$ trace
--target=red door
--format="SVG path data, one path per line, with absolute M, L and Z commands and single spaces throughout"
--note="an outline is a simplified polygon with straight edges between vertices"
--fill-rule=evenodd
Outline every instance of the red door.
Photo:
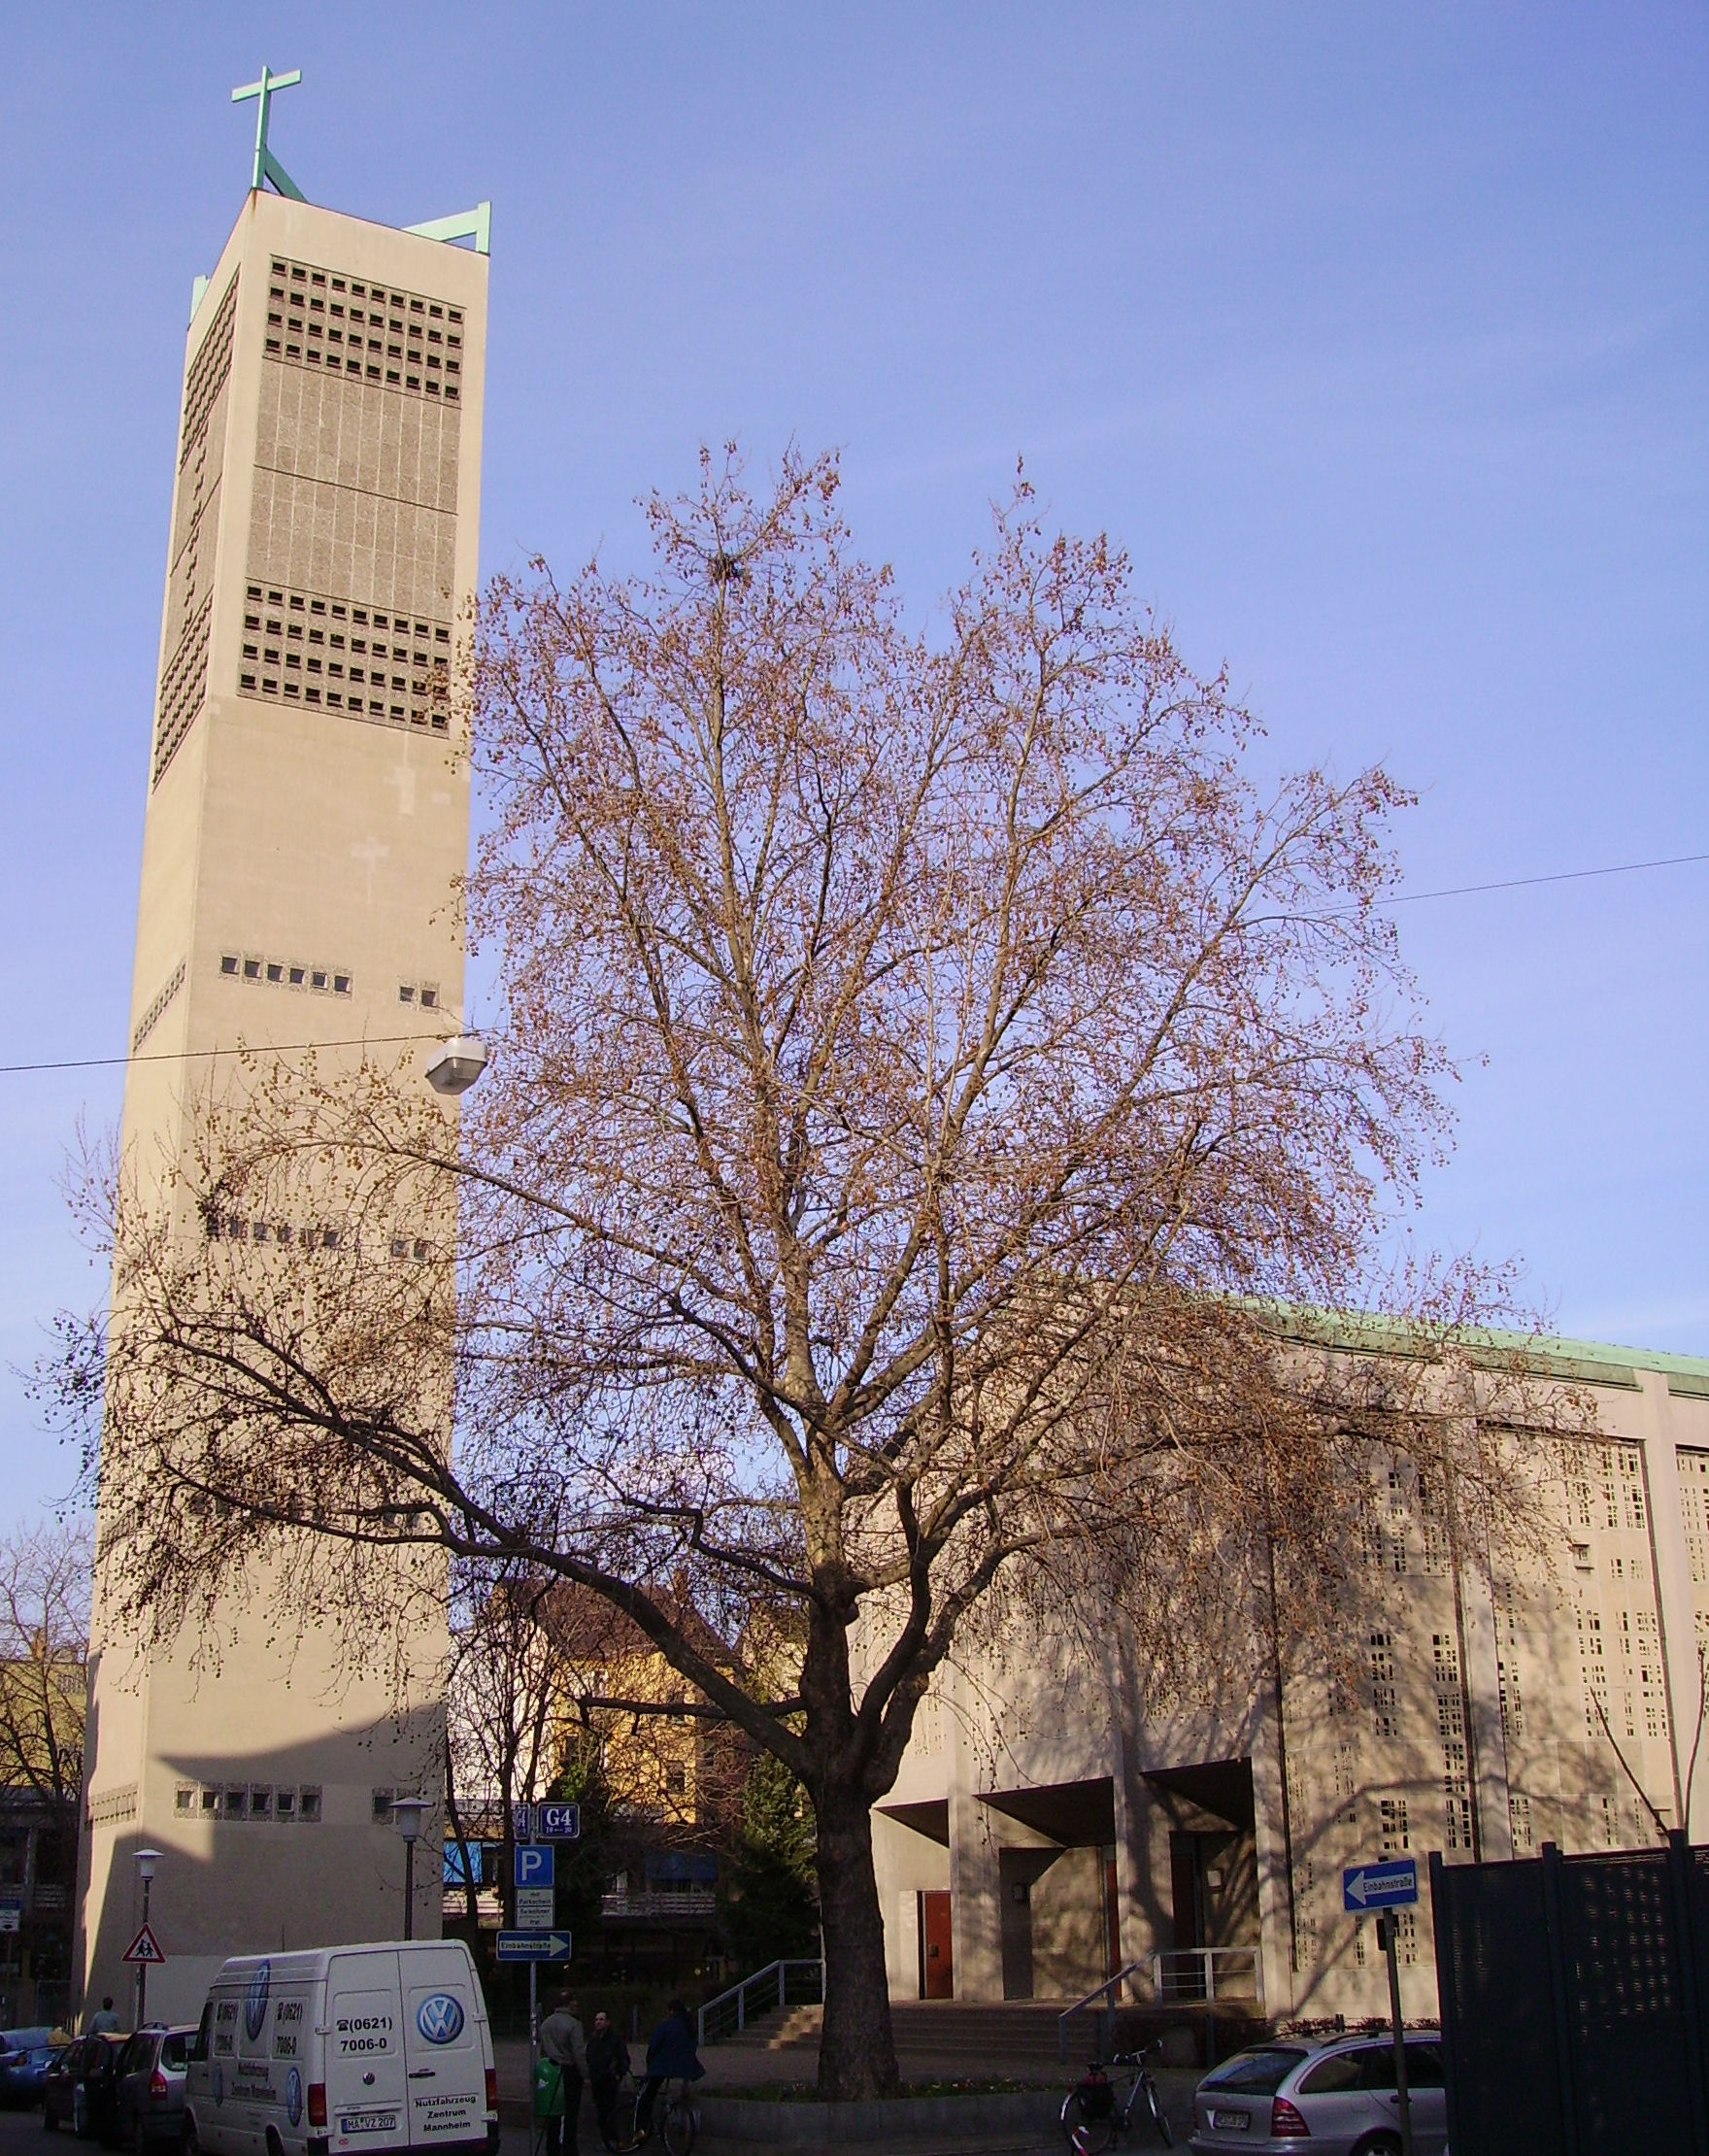
M 919 1920 L 921 1970 L 920 1995 L 925 1999 L 953 1999 L 955 1995 L 953 1961 L 952 1898 L 950 1892 L 922 1892 L 919 1896 Z

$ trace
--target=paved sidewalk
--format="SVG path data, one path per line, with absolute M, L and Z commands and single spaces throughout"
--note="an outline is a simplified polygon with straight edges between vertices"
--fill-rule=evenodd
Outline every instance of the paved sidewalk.
M 706 2093 L 732 2094 L 811 2081 L 815 2063 L 809 2054 L 710 2045 L 702 2055 L 708 2072 L 698 2088 Z M 839 2143 L 849 2156 L 959 2156 L 963 2147 L 982 2156 L 1062 2156 L 1063 2142 L 1054 2138 L 1040 2149 L 1034 2137 L 1010 2143 L 983 2135 L 920 2142 L 888 2139 L 879 2144 Z M 528 2047 L 524 2038 L 497 2040 L 494 2050 L 499 2081 L 501 2117 L 510 2148 L 521 2146 L 528 2122 Z M 1178 2147 L 1185 2145 L 1192 2122 L 1191 2098 L 1203 2070 L 1164 2068 L 1156 2075 Z M 718 2156 L 744 2156 L 744 2150 L 766 2148 L 767 2156 L 781 2156 L 786 2144 L 737 2144 L 706 2136 L 706 2146 Z M 584 2102 L 580 2137 L 582 2156 L 598 2156 L 599 2140 L 590 2104 Z M 1148 2124 L 1136 2129 L 1131 2145 L 1137 2156 L 1158 2144 Z M 965 2061 L 946 2072 L 945 2079 L 967 2073 Z M 1064 2095 L 1074 2076 L 1064 2069 L 1060 2084 Z

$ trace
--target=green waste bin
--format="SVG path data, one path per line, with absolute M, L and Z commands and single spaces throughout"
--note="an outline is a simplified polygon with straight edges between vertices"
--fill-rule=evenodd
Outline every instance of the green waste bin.
M 562 2115 L 564 2108 L 561 2069 L 557 2062 L 542 2057 L 537 2060 L 534 2072 L 532 2108 L 535 2119 L 544 2119 Z

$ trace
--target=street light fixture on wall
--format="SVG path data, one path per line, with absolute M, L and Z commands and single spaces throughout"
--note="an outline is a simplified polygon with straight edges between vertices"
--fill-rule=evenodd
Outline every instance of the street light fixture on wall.
M 404 1939 L 413 1939 L 414 1853 L 416 1842 L 421 1833 L 424 1817 L 431 1808 L 431 1801 L 421 1796 L 399 1796 L 393 1799 L 393 1818 L 406 1846 L 405 1884 Z

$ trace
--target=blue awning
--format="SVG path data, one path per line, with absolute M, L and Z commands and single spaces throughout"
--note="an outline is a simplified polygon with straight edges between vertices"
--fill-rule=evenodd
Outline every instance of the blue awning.
M 478 1841 L 459 1842 L 448 1841 L 444 1846 L 443 1884 L 448 1887 L 460 1887 L 472 1883 L 478 1886 L 483 1883 L 483 1845 Z
M 717 1877 L 717 1861 L 715 1853 L 708 1851 L 673 1849 L 649 1852 L 645 1858 L 646 1875 L 649 1881 L 671 1882 L 715 1882 Z

